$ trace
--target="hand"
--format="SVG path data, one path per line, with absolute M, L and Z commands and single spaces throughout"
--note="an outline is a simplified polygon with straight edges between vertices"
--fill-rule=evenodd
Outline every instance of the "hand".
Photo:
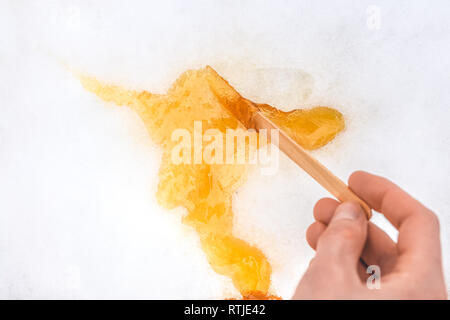
M 307 229 L 307 240 L 311 247 L 316 250 L 316 254 L 300 282 L 293 299 L 447 299 L 447 294 L 443 275 L 438 220 L 435 214 L 387 179 L 360 171 L 352 174 L 349 180 L 349 187 L 375 210 L 382 213 L 399 231 L 397 244 L 383 231 L 374 224 L 368 221 L 361 207 L 357 203 L 346 202 L 341 204 L 333 199 L 325 198 L 318 201 L 314 209 L 315 222 Z M 369 289 L 366 282 L 370 275 L 366 271 L 367 265 L 378 265 L 381 272 L 380 289 Z

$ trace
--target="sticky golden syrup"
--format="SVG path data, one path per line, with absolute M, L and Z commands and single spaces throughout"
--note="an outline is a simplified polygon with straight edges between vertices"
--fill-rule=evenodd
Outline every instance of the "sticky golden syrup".
M 185 164 L 174 164 L 171 160 L 171 151 L 177 143 L 170 138 L 175 129 L 185 129 L 193 134 L 194 121 L 202 121 L 202 132 L 211 129 L 217 129 L 224 133 L 229 129 L 243 128 L 240 122 L 232 116 L 223 103 L 240 103 L 242 97 L 210 67 L 194 71 L 187 71 L 180 76 L 165 95 L 153 94 L 146 91 L 140 92 L 102 83 L 94 78 L 81 76 L 82 85 L 103 100 L 130 107 L 141 117 L 150 135 L 163 149 L 162 163 L 159 172 L 159 180 L 157 199 L 162 206 L 170 209 L 180 206 L 188 210 L 182 221 L 195 229 L 200 239 L 201 245 L 211 266 L 217 273 L 229 277 L 244 299 L 272 299 L 277 297 L 270 293 L 271 276 L 271 266 L 264 254 L 257 248 L 234 236 L 233 229 L 232 195 L 245 180 L 248 164 Z M 267 105 L 257 105 L 261 110 L 286 131 L 300 144 L 307 149 L 317 148 L 329 142 L 345 127 L 342 115 L 334 109 L 323 107 L 314 108 L 310 110 L 295 110 L 288 112 L 283 112 Z

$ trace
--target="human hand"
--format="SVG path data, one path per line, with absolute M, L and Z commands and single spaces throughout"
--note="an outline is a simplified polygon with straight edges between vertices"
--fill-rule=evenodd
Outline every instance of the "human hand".
M 447 295 L 443 273 L 438 219 L 435 214 L 387 179 L 364 172 L 359 171 L 352 174 L 349 180 L 349 187 L 375 210 L 382 213 L 399 231 L 397 244 L 383 231 L 374 224 L 367 221 L 365 214 L 357 203 L 346 202 L 341 204 L 334 199 L 326 198 L 317 201 L 314 210 L 315 222 L 307 229 L 307 240 L 311 247 L 316 250 L 316 254 L 300 282 L 292 299 L 446 299 Z M 367 265 L 378 265 L 381 272 L 380 288 L 370 290 L 366 284 L 369 275 L 366 271 Z

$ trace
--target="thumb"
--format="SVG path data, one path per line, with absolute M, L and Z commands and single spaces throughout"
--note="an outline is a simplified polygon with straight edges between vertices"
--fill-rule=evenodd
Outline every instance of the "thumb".
M 321 236 L 317 244 L 316 259 L 319 262 L 327 263 L 333 267 L 343 268 L 347 271 L 352 271 L 356 269 L 358 263 L 366 241 L 367 231 L 367 220 L 364 212 L 358 203 L 344 202 L 338 206 L 328 226 Z

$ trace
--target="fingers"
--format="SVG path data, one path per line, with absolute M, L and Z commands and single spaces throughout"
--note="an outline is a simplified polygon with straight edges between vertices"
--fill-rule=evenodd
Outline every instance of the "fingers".
M 410 217 L 430 216 L 429 210 L 416 200 L 409 195 L 395 184 L 384 178 L 361 171 L 357 171 L 352 174 L 349 179 L 349 187 L 358 195 L 364 198 L 373 209 L 384 214 L 389 221 L 398 229 L 400 228 L 402 223 Z
M 357 268 L 362 251 L 366 240 L 367 230 L 367 220 L 361 207 L 357 204 L 349 202 L 345 202 L 337 207 L 335 213 L 328 226 L 322 233 L 317 242 L 317 247 L 316 260 L 318 264 L 322 263 L 337 267 L 344 273 L 356 275 Z M 320 227 L 316 227 L 320 232 Z
M 361 258 L 369 265 L 374 264 L 382 266 L 384 270 L 382 271 L 386 274 L 390 272 L 397 255 L 396 243 L 382 230 L 369 221 L 368 227 L 368 231 L 366 243 L 362 253 Z M 324 198 L 317 202 L 314 208 L 314 215 L 316 222 L 311 225 L 307 231 L 307 241 L 313 249 L 316 249 L 316 245 L 320 236 L 326 228 L 340 202 L 330 198 Z
M 329 198 L 323 198 L 318 201 L 314 207 L 313 211 L 314 217 L 316 221 L 320 221 L 326 224 L 328 224 L 331 220 L 332 216 L 333 216 L 336 209 L 339 205 L 341 203 L 337 201 L 337 200 Z
M 373 223 L 369 222 L 368 225 L 368 232 L 366 244 L 363 251 L 362 258 L 368 265 L 377 265 L 383 268 L 383 274 L 388 274 L 393 268 L 395 264 L 397 256 L 397 249 L 396 244 L 386 233 Z
M 427 258 L 440 260 L 440 250 L 439 227 L 438 221 L 435 215 L 420 203 L 387 179 L 361 171 L 357 171 L 350 176 L 349 181 L 349 185 L 352 190 L 365 201 L 375 210 L 384 214 L 389 221 L 399 230 L 399 235 L 397 248 L 400 255 L 404 254 L 410 257 L 409 263 L 411 264 L 423 262 Z
M 396 260 L 397 253 L 395 244 L 389 236 L 382 230 L 372 223 L 368 223 L 366 244 L 361 255 L 362 260 L 369 265 L 380 265 L 383 269 L 383 273 L 387 274 L 392 270 Z M 316 250 L 317 244 L 320 237 L 325 230 L 327 225 L 321 222 L 316 221 L 308 228 L 306 233 L 307 241 L 312 249 Z
M 374 225 L 369 223 L 368 228 L 368 234 L 365 247 L 361 256 L 362 260 L 358 266 L 358 273 L 362 281 L 368 278 L 366 273 L 367 265 L 377 265 L 381 267 L 384 275 L 389 274 L 394 268 L 396 260 L 396 255 L 395 246 L 391 239 L 380 229 L 379 229 Z M 321 222 L 315 221 L 307 230 L 306 237 L 309 244 L 312 249 L 316 250 L 318 240 L 327 227 L 327 225 Z M 389 238 L 390 241 L 389 245 L 390 249 L 383 247 L 384 241 L 376 242 L 368 240 L 373 236 L 373 232 L 370 231 L 371 227 L 375 228 Z
M 326 227 L 326 225 L 321 222 L 316 221 L 312 224 L 311 224 L 307 230 L 306 235 L 307 241 L 311 248 L 315 250 L 317 246 L 318 239 L 319 239 L 321 234 L 325 231 Z

